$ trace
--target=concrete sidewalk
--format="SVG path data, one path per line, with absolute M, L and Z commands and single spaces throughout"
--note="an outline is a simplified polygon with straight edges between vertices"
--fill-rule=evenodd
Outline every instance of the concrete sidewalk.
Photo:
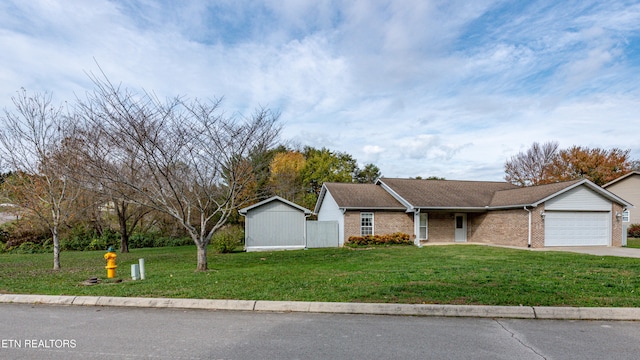
M 640 249 L 636 248 L 619 247 L 599 246 L 576 246 L 574 247 L 549 247 L 537 249 L 533 249 L 533 251 L 559 251 L 570 252 L 600 256 L 612 256 L 621 257 L 640 258 Z
M 457 317 L 502 318 L 577 320 L 609 320 L 640 321 L 640 308 L 603 308 L 569 307 L 505 306 L 414 304 L 360 303 L 302 302 L 247 300 L 218 300 L 196 299 L 109 297 L 28 295 L 14 294 L 0 294 L 0 303 L 38 304 L 55 305 L 140 307 L 149 308 L 176 308 L 185 309 L 272 312 L 297 312 L 386 315 Z

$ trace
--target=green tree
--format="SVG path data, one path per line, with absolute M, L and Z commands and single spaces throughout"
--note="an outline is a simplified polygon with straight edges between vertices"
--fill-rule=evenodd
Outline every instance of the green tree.
M 375 165 L 370 163 L 365 165 L 363 169 L 356 169 L 355 180 L 359 183 L 374 183 L 381 175 L 380 169 Z
M 302 182 L 307 194 L 304 196 L 303 205 L 313 209 L 323 183 L 328 182 L 353 182 L 355 178 L 357 167 L 356 161 L 351 155 L 340 152 L 333 152 L 326 148 L 318 149 L 306 147 L 303 152 L 307 161 L 301 171 Z

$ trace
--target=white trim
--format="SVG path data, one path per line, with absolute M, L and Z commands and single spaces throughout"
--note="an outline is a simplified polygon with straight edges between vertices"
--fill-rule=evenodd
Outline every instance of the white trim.
M 428 240 L 428 213 L 422 213 L 418 212 L 418 231 L 417 235 L 418 241 L 424 240 Z M 425 227 L 424 225 L 425 231 L 425 236 L 423 239 L 421 236 L 421 230 L 422 228 L 421 219 L 424 214 L 425 220 Z
M 244 216 L 249 211 L 253 209 L 274 201 L 279 201 L 294 208 L 303 212 L 309 215 L 313 212 L 299 205 L 278 196 L 274 196 L 267 199 L 252 205 L 239 210 L 239 213 Z
M 290 246 L 253 246 L 245 247 L 245 251 L 248 252 L 272 251 L 277 250 L 304 250 L 306 246 L 302 245 L 294 245 Z
M 467 222 L 467 213 L 454 213 L 454 242 L 467 242 L 468 240 L 467 231 L 468 233 Z M 462 229 L 464 230 L 463 235 L 464 233 L 464 237 L 461 239 L 457 238 L 458 229 Z M 462 227 L 460 228 L 457 227 L 457 218 L 460 216 L 462 219 Z
M 542 203 L 546 202 L 548 200 L 566 192 L 578 187 L 579 186 L 584 185 L 588 187 L 600 195 L 608 199 L 624 206 L 634 206 L 607 190 L 586 179 L 580 181 L 557 192 L 546 197 L 530 205 L 535 207 Z
M 362 211 L 360 213 L 360 236 L 373 235 L 375 235 L 375 225 L 374 216 L 375 218 L 374 212 Z M 370 220 L 371 218 L 371 234 L 363 234 L 363 227 L 362 223 L 363 219 L 363 215 L 367 214 L 366 215 L 370 214 L 371 215 Z
M 409 211 L 415 208 L 414 206 L 402 197 L 389 186 L 386 184 L 380 179 L 376 180 L 376 184 L 380 184 L 381 187 L 385 190 L 393 197 L 398 201 L 404 206 L 406 207 L 408 212 Z

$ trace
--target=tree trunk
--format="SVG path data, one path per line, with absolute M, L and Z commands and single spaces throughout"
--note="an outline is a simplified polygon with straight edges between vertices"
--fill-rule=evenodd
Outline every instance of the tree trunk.
M 128 245 L 128 234 L 124 234 L 124 232 L 121 236 L 120 243 L 120 252 L 123 253 L 127 253 L 129 252 Z
M 53 270 L 57 270 L 56 271 L 60 270 L 60 246 L 58 232 L 56 227 L 52 232 L 53 242 L 53 249 L 54 257 Z
M 197 270 L 200 271 L 206 271 L 208 270 L 207 257 L 206 253 L 207 249 L 206 245 L 203 245 L 202 242 L 198 242 L 197 244 L 196 242 L 197 248 Z
M 128 244 L 129 236 L 128 232 L 127 223 L 127 210 L 128 206 L 124 201 L 120 204 L 115 201 L 113 202 L 116 203 L 116 209 L 120 230 L 121 237 L 120 238 L 120 253 L 129 253 Z
M 121 235 L 120 240 L 120 252 L 123 253 L 127 253 L 129 252 L 128 245 L 129 236 L 127 228 L 126 220 L 123 216 L 121 219 L 120 217 L 120 231 Z

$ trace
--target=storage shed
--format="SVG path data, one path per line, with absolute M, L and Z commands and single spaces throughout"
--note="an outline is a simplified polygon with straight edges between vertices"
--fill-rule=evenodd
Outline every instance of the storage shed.
M 240 210 L 239 213 L 245 217 L 245 251 L 254 251 L 285 250 L 294 249 L 303 249 L 307 246 L 306 231 L 306 218 L 311 215 L 311 211 L 294 203 L 277 196 L 275 196 Z

